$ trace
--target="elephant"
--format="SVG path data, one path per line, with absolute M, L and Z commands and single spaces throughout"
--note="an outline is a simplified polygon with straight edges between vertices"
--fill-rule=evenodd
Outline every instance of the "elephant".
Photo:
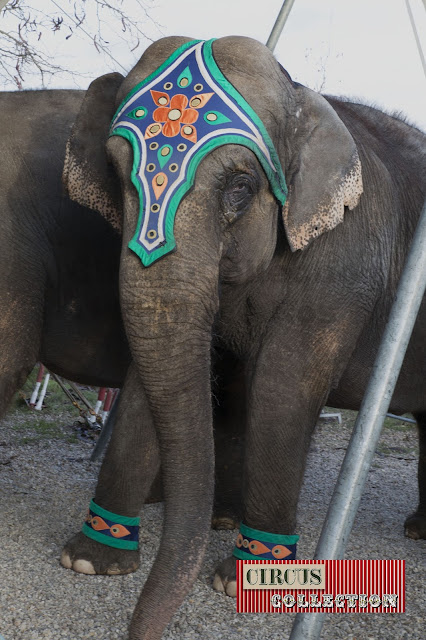
M 162 38 L 150 46 L 126 78 L 115 72 L 98 78 L 90 85 L 68 142 L 63 178 L 70 197 L 99 212 L 122 234 L 119 285 L 123 319 L 134 363 L 143 385 L 159 447 L 166 505 L 161 545 L 134 612 L 129 632 L 131 640 L 157 640 L 196 579 L 207 546 L 213 501 L 214 461 L 211 372 L 216 352 L 228 352 L 237 364 L 233 398 L 245 437 L 241 507 L 242 524 L 233 555 L 220 563 L 213 583 L 216 589 L 234 595 L 236 558 L 294 557 L 296 544 L 296 510 L 311 434 L 323 405 L 358 410 L 425 196 L 425 134 L 400 118 L 363 104 L 321 95 L 294 81 L 265 46 L 247 37 L 231 36 L 207 42 L 181 37 Z M 393 413 L 412 412 L 418 422 L 420 443 L 419 476 L 420 502 L 417 512 L 405 520 L 406 533 L 414 538 L 426 538 L 426 392 L 426 304 L 423 300 L 390 407 Z M 114 502 L 104 495 L 103 507 L 114 513 Z M 138 500 L 141 505 L 148 482 L 146 477 Z M 253 556 L 259 542 L 266 551 Z M 92 573 L 96 572 L 93 546 Z M 146 474 L 154 474 L 147 463 Z
M 75 90 L 1 92 L 0 99 L 2 116 L 1 121 L 0 151 L 2 160 L 0 178 L 0 418 L 4 413 L 13 394 L 18 390 L 37 361 L 41 361 L 54 372 L 84 384 L 115 387 L 122 386 L 131 359 L 120 311 L 118 283 L 118 268 L 121 244 L 120 237 L 102 217 L 71 201 L 64 192 L 61 181 L 66 141 L 83 99 L 84 92 Z
M 122 238 L 103 217 L 70 200 L 64 192 L 61 179 L 67 139 L 84 97 L 84 91 L 68 90 L 41 90 L 0 93 L 1 119 L 0 153 L 2 160 L 0 181 L 0 420 L 4 414 L 13 395 L 22 385 L 37 361 L 41 361 L 53 372 L 80 383 L 97 386 L 123 387 L 112 439 L 104 460 L 96 495 L 101 504 L 104 493 L 111 501 L 113 488 L 116 495 L 115 509 L 119 511 L 122 500 L 129 509 L 129 486 L 116 487 L 116 471 L 123 466 L 121 441 L 132 431 L 127 426 L 142 416 L 144 432 L 134 435 L 137 444 L 126 443 L 137 451 L 142 447 L 147 458 L 153 457 L 155 481 L 148 477 L 145 498 L 150 502 L 162 500 L 161 479 L 156 439 L 149 439 L 150 415 L 138 377 L 131 363 L 131 356 L 122 321 L 119 299 L 118 274 Z M 222 437 L 225 421 L 221 417 L 217 449 L 224 454 L 217 467 L 223 470 L 217 481 L 218 500 L 214 527 L 234 527 L 231 517 L 235 512 L 227 496 L 229 447 Z M 98 553 L 97 571 L 107 573 L 117 572 L 117 560 L 109 554 L 103 565 Z M 134 570 L 138 565 L 138 553 L 126 556 L 126 565 L 121 564 L 120 573 Z M 143 465 L 133 479 L 138 486 L 145 479 L 145 471 Z M 226 378 L 217 371 L 221 381 Z

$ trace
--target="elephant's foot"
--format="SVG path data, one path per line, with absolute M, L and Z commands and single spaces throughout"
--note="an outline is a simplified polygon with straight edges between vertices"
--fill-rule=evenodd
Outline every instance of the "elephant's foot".
M 234 516 L 228 515 L 224 515 L 214 514 L 212 518 L 212 528 L 218 530 L 231 530 L 238 529 L 240 525 L 240 519 Z
M 236 575 L 236 558 L 233 556 L 225 559 L 218 567 L 213 582 L 213 587 L 216 591 L 224 593 L 231 597 L 236 597 L 237 592 Z
M 405 531 L 405 535 L 410 538 L 415 540 L 422 539 L 426 539 L 426 512 L 422 511 L 417 511 L 409 516 L 406 520 L 404 524 Z
M 63 566 L 68 569 L 72 569 L 77 572 L 92 575 L 114 575 L 127 574 L 136 571 L 139 565 L 139 552 L 136 550 L 128 550 L 118 549 L 101 544 L 89 538 L 82 533 L 78 533 L 67 542 L 63 550 L 60 561 Z
M 228 500 L 219 500 L 216 496 L 213 512 L 211 525 L 213 529 L 224 530 L 228 530 L 239 529 L 241 518 L 242 520 L 241 509 L 241 500 L 240 502 Z

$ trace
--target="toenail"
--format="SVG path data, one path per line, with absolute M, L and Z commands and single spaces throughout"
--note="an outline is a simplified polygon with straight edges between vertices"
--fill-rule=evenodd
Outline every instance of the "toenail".
M 84 560 L 80 559 L 75 561 L 74 562 L 72 566 L 72 567 L 74 571 L 88 575 L 96 575 L 96 572 L 91 562 Z
M 223 593 L 225 592 L 225 589 L 222 580 L 219 575 L 220 574 L 215 574 L 214 580 L 213 583 L 213 588 L 217 591 Z
M 229 582 L 228 582 L 226 586 L 226 594 L 231 597 L 235 598 L 237 594 L 237 590 L 236 581 L 234 580 Z
M 72 568 L 72 562 L 68 552 L 64 551 L 62 551 L 60 561 L 63 567 L 70 569 Z

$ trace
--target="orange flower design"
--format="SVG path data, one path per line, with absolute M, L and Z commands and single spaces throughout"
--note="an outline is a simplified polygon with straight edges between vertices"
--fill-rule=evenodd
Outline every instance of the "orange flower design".
M 154 111 L 153 116 L 154 121 L 160 123 L 164 123 L 162 131 L 166 137 L 173 137 L 181 133 L 181 125 L 192 125 L 198 118 L 198 112 L 192 108 L 187 108 L 188 102 L 188 98 L 182 94 L 175 95 L 171 98 L 170 105 L 168 105 L 169 97 L 167 94 L 162 94 L 163 100 L 167 99 L 167 106 L 160 106 Z M 195 127 L 188 127 L 185 132 L 185 126 L 182 132 L 183 136 L 189 138 L 189 134 L 196 133 Z M 157 103 L 161 105 L 161 95 Z
M 160 91 L 151 90 L 151 94 L 154 101 L 157 106 L 153 113 L 154 123 L 148 126 L 145 133 L 145 138 L 151 138 L 156 136 L 160 133 L 167 137 L 175 137 L 180 133 L 186 139 L 194 143 L 197 141 L 197 132 L 196 127 L 192 125 L 197 121 L 199 114 L 197 110 L 203 107 L 210 99 L 214 93 L 196 94 L 190 99 L 188 108 L 188 98 L 182 94 L 173 95 L 171 99 L 168 93 Z

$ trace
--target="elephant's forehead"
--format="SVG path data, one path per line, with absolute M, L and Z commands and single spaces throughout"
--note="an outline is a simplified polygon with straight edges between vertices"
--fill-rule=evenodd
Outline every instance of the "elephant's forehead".
M 287 189 L 277 153 L 263 123 L 251 106 L 222 73 L 213 56 L 212 42 L 190 41 L 176 51 L 147 78 L 132 89 L 122 102 L 112 122 L 111 135 L 118 135 L 127 139 L 133 147 L 134 161 L 131 177 L 140 197 L 140 216 L 136 235 L 129 245 L 141 258 L 145 267 L 174 249 L 173 227 L 174 219 L 179 204 L 194 182 L 196 171 L 202 159 L 220 146 L 234 144 L 245 146 L 257 157 L 270 181 L 272 190 L 282 204 L 285 200 Z

